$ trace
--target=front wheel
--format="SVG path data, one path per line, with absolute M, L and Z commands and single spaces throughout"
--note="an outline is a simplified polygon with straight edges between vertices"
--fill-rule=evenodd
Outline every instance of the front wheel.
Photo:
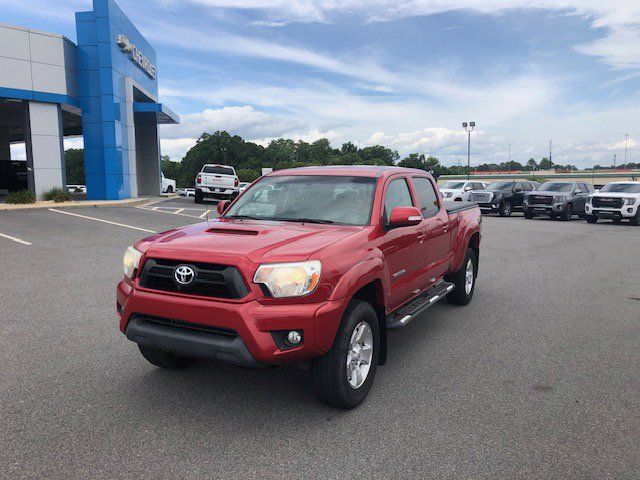
M 511 215 L 512 211 L 512 207 L 511 203 L 507 201 L 503 201 L 500 206 L 499 209 L 499 215 L 503 217 L 506 217 Z
M 332 406 L 345 409 L 351 409 L 357 406 L 366 398 L 374 379 L 377 367 L 379 355 L 379 325 L 377 315 L 373 307 L 369 303 L 359 300 L 352 300 L 347 307 L 332 346 L 326 354 L 314 360 L 311 373 L 314 392 L 320 401 Z
M 587 215 L 586 217 L 586 221 L 591 224 L 593 224 L 597 223 L 598 219 L 597 216 L 593 215 Z
M 567 204 L 563 212 L 562 217 L 561 217 L 563 221 L 570 221 L 572 217 L 573 213 L 573 209 L 572 204 Z
M 452 274 L 447 276 L 446 280 L 454 284 L 455 288 L 446 298 L 449 303 L 460 305 L 467 305 L 472 299 L 475 287 L 475 280 L 477 276 L 478 268 L 477 257 L 473 249 L 468 248 L 461 268 Z
M 633 216 L 630 220 L 631 225 L 636 226 L 640 226 L 640 207 L 639 207 L 634 217 Z

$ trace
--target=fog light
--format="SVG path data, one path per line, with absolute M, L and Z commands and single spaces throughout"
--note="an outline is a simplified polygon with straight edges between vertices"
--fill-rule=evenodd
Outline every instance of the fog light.
M 287 334 L 287 342 L 292 345 L 297 345 L 302 341 L 302 336 L 299 331 L 293 330 Z

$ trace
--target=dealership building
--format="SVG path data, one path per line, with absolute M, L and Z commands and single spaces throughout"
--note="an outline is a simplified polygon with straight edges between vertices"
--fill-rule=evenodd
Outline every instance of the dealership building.
M 66 183 L 63 141 L 65 137 L 83 136 L 87 199 L 121 199 L 160 194 L 161 188 L 160 154 L 158 125 L 179 123 L 179 117 L 158 100 L 158 71 L 155 51 L 113 0 L 93 0 L 93 11 L 76 12 L 77 45 L 61 35 L 33 30 L 25 27 L 0 24 L 0 166 L 1 190 L 9 191 L 27 188 L 39 197 L 53 187 L 64 187 Z M 26 162 L 12 159 L 10 144 L 25 145 Z

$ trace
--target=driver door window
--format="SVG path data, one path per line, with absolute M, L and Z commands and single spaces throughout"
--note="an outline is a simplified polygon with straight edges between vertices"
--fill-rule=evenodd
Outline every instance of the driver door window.
M 413 206 L 410 191 L 406 179 L 402 178 L 393 180 L 389 185 L 386 192 L 384 215 L 385 224 L 387 222 L 393 208 L 405 206 Z

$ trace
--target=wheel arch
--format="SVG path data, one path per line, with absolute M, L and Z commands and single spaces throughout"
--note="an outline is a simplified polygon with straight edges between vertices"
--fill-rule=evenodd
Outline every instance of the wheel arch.
M 380 351 L 378 365 L 385 365 L 387 357 L 387 339 L 386 316 L 384 297 L 384 289 L 381 279 L 376 279 L 363 286 L 355 292 L 352 298 L 364 301 L 372 305 L 376 313 L 378 319 L 380 338 Z

